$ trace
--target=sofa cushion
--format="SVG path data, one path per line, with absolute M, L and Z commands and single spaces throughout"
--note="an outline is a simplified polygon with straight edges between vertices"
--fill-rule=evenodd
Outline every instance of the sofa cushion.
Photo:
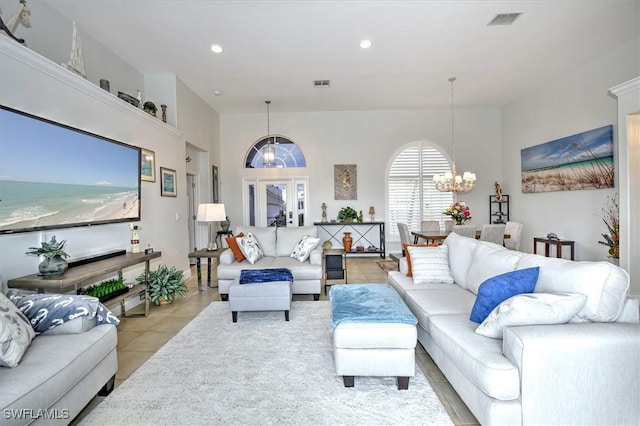
M 432 315 L 453 314 L 458 314 L 463 313 L 468 318 L 469 313 L 474 302 L 475 296 L 470 292 L 454 284 L 421 284 L 419 289 L 407 289 L 404 298 L 406 304 L 417 319 L 421 327 L 428 332 L 430 328 L 430 319 Z
M 490 339 L 475 333 L 476 324 L 469 320 L 467 314 L 451 314 L 449 315 L 435 315 L 430 318 L 430 328 L 429 332 L 434 342 L 457 368 L 474 384 L 487 395 L 498 400 L 514 400 L 520 397 L 520 376 L 517 367 L 502 354 L 502 340 Z
M 19 363 L 36 334 L 25 315 L 4 295 L 0 293 L 0 367 L 16 367 Z
M 290 254 L 290 257 L 294 258 L 300 262 L 306 261 L 310 256 L 311 252 L 318 244 L 320 240 L 319 238 L 305 235 L 294 247 Z
M 600 322 L 611 322 L 616 320 L 622 311 L 629 288 L 629 276 L 625 270 L 608 262 L 576 262 L 568 260 L 555 258 L 549 258 L 539 255 L 525 254 L 517 265 L 519 269 L 540 266 L 540 275 L 534 292 L 551 293 L 580 293 L 587 296 L 587 303 L 571 322 L 583 322 L 587 321 Z
M 456 283 L 463 288 L 468 288 L 467 283 L 467 275 L 472 259 L 473 253 L 478 243 L 476 240 L 464 237 L 452 232 L 447 237 L 442 244 L 448 246 L 449 252 L 449 262 L 451 273 Z
M 470 319 L 475 322 L 480 323 L 501 303 L 505 300 L 517 294 L 528 293 L 533 293 L 538 277 L 539 267 L 514 271 L 499 275 L 488 279 L 480 286 L 477 297 L 471 312 Z
M 251 232 L 258 242 L 265 256 L 270 257 L 276 257 L 276 227 L 266 227 L 244 226 L 239 226 L 236 230 L 236 235 L 242 233 L 246 235 Z
M 250 231 L 247 235 L 236 239 L 237 243 L 246 259 L 250 264 L 254 264 L 260 259 L 265 256 L 260 244 Z
M 478 242 L 474 251 L 466 278 L 466 288 L 477 294 L 480 285 L 489 278 L 515 270 L 521 255 L 495 244 L 484 242 Z M 450 251 L 450 257 L 454 257 L 454 253 Z
M 420 247 L 412 246 L 407 246 L 410 262 L 413 279 L 416 284 L 437 283 L 443 283 L 452 284 L 454 280 L 450 272 L 448 257 L 448 247 L 443 245 L 436 247 L 428 247 L 424 246 Z
M 294 282 L 297 280 L 318 280 L 322 278 L 322 266 L 312 264 L 309 262 L 304 262 L 302 263 L 295 259 L 287 256 L 288 257 L 279 257 L 273 258 L 273 261 L 270 267 L 275 268 L 285 268 L 290 269 L 294 277 Z
M 240 238 L 244 236 L 244 235 L 245 234 L 241 233 L 233 237 L 228 237 L 225 239 L 229 248 L 232 252 L 237 262 L 242 262 L 245 258 L 245 257 L 237 242 L 236 238 Z
M 533 293 L 513 296 L 496 307 L 482 323 L 477 328 L 475 332 L 484 336 L 498 339 L 502 338 L 504 328 L 512 326 L 562 324 L 568 322 L 574 315 L 580 311 L 586 302 L 587 297 L 581 294 L 561 293 L 554 294 L 548 293 Z
M 304 226 L 300 227 L 278 227 L 276 233 L 275 254 L 272 256 L 280 257 L 289 256 L 294 248 L 303 238 L 305 236 L 316 238 L 317 236 L 317 228 L 314 226 Z

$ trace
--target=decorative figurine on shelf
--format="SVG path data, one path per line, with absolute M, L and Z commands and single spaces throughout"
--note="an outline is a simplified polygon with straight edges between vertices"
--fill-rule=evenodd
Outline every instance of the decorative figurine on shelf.
M 141 90 L 137 90 L 137 92 L 138 108 L 143 109 L 144 107 L 142 99 L 142 95 L 140 91 Z
M 359 214 L 357 219 L 359 223 L 362 223 L 363 221 L 363 213 L 361 209 L 359 212 Z
M 87 76 L 82 48 L 80 40 L 79 35 L 75 21 L 73 21 L 72 36 L 72 46 L 69 60 L 67 64 L 62 64 L 65 68 L 81 76 L 86 79 Z
M 20 24 L 27 28 L 31 28 L 30 20 L 30 16 L 31 12 L 29 8 L 26 3 L 26 0 L 20 0 L 19 2 L 20 4 L 12 16 L 7 20 L 6 25 L 4 21 L 0 16 L 0 30 L 5 32 L 11 38 L 19 43 L 24 44 L 25 40 L 17 37 L 13 34 L 17 29 Z
M 130 229 L 132 230 L 131 243 L 131 252 L 134 253 L 140 253 L 140 241 L 139 236 L 137 230 L 138 230 L 138 226 L 137 225 L 129 224 Z
M 371 222 L 374 222 L 375 220 L 374 215 L 375 217 L 375 210 L 374 206 L 370 206 L 369 209 L 369 213 Z
M 323 223 L 327 223 L 327 213 L 326 211 L 327 207 L 326 203 L 322 203 L 321 207 L 322 209 L 322 217 L 321 222 Z
M 497 202 L 501 202 L 503 200 L 503 196 L 501 184 L 499 182 L 495 181 L 494 183 L 496 195 L 496 200 Z
M 162 120 L 165 124 L 167 121 L 167 116 L 166 112 L 167 108 L 167 105 L 163 104 L 161 104 L 162 116 Z

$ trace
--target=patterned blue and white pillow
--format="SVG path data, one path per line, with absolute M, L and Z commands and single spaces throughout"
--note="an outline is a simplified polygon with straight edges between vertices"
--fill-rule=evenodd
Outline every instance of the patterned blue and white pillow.
M 32 340 L 36 335 L 28 320 L 16 306 L 6 297 L 0 293 L 0 366 L 5 367 L 13 367 L 17 366 L 28 348 Z
M 249 263 L 254 264 L 265 255 L 253 233 L 249 232 L 244 236 L 240 238 L 236 238 L 236 240 L 240 249 Z
M 313 249 L 319 244 L 320 238 L 312 237 L 306 234 L 295 246 L 291 252 L 290 257 L 294 258 L 301 262 L 306 261 L 309 257 Z

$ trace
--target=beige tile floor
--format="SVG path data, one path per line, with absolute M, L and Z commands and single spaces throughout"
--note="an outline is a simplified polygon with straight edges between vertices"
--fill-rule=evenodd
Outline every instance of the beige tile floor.
M 152 305 L 149 316 L 145 318 L 123 318 L 118 328 L 118 344 L 117 348 L 119 369 L 116 374 L 116 388 L 184 326 L 211 302 L 222 300 L 216 288 L 198 292 L 195 266 L 192 266 L 192 277 L 188 280 L 189 292 L 187 296 L 177 300 L 172 305 L 158 306 Z M 436 365 L 419 343 L 415 353 L 419 364 L 455 425 L 478 425 L 479 423 L 471 413 Z M 380 258 L 367 257 L 351 258 L 347 259 L 348 283 L 387 283 L 387 275 L 377 264 Z M 73 424 L 77 422 L 103 399 L 97 396 L 78 417 Z M 294 300 L 311 300 L 311 296 L 294 296 Z M 216 280 L 215 267 L 212 273 L 213 284 Z M 203 280 L 206 281 L 206 267 L 203 267 Z M 327 296 L 322 292 L 320 299 L 327 300 Z

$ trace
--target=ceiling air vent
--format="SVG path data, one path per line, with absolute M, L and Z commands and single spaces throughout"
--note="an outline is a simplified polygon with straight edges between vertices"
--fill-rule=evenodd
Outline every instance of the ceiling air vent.
M 499 14 L 494 17 L 488 24 L 489 26 L 500 25 L 509 25 L 513 24 L 515 20 L 519 18 L 523 13 L 506 13 L 504 14 Z
M 314 80 L 313 84 L 315 88 L 326 88 L 330 87 L 330 80 Z

